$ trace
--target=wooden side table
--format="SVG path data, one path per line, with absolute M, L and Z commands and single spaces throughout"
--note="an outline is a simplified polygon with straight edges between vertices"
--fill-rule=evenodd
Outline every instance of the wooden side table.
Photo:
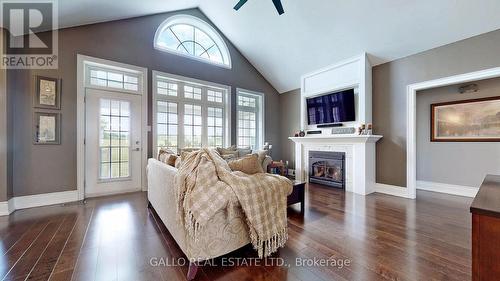
M 299 181 L 295 180 L 292 180 L 293 185 L 293 189 L 292 193 L 288 196 L 287 201 L 287 205 L 289 206 L 295 204 L 300 203 L 300 209 L 301 215 L 304 215 L 305 203 L 305 186 L 306 182 Z

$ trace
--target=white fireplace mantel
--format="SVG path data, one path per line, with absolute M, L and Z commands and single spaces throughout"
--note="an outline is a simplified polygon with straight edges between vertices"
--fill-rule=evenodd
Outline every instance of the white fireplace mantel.
M 383 137 L 379 135 L 319 135 L 317 136 L 295 137 L 288 138 L 295 143 L 295 167 L 297 180 L 308 181 L 309 171 L 309 151 L 325 151 L 344 152 L 346 155 L 345 171 L 346 191 L 348 191 L 363 195 L 369 194 L 375 191 L 375 143 Z

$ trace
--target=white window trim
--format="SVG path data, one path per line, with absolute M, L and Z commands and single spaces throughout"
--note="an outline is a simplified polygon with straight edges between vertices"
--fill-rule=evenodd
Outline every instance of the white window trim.
M 77 185 L 78 199 L 82 201 L 85 197 L 85 165 L 85 93 L 87 88 L 99 89 L 108 91 L 123 92 L 134 94 L 141 95 L 142 111 L 142 124 L 141 141 L 142 145 L 141 174 L 141 183 L 143 192 L 147 190 L 147 182 L 146 173 L 148 146 L 148 127 L 147 122 L 148 118 L 147 75 L 148 70 L 146 68 L 83 55 L 77 53 Z M 89 66 L 95 67 L 99 67 L 112 70 L 134 74 L 138 76 L 138 91 L 134 91 L 91 85 L 87 83 L 88 71 Z
M 192 59 L 202 62 L 214 65 L 225 68 L 230 69 L 232 68 L 232 62 L 230 52 L 228 47 L 221 35 L 216 31 L 214 27 L 206 22 L 194 16 L 183 14 L 181 15 L 175 15 L 168 18 L 160 24 L 155 33 L 154 40 L 153 44 L 155 49 L 173 54 Z M 157 42 L 160 35 L 166 27 L 176 24 L 186 24 L 191 25 L 199 29 L 207 34 L 215 43 L 221 50 L 222 55 L 224 60 L 228 62 L 228 64 L 220 63 L 215 62 L 204 58 L 180 52 L 158 45 Z
M 260 97 L 259 112 L 260 113 L 258 117 L 259 119 L 258 127 L 260 131 L 258 132 L 259 136 L 258 136 L 256 145 L 256 149 L 259 149 L 263 147 L 265 143 L 265 96 L 263 93 L 245 89 L 241 88 L 237 88 L 236 91 L 236 145 L 238 146 L 239 128 L 238 111 L 239 106 L 238 105 L 238 96 L 241 92 L 246 93 Z
M 152 127 L 153 145 L 154 153 L 156 153 L 157 145 L 157 102 L 162 100 L 166 101 L 177 102 L 178 122 L 178 136 L 183 136 L 181 126 L 183 126 L 183 118 L 180 117 L 180 112 L 183 116 L 184 107 L 179 105 L 184 105 L 186 100 L 181 94 L 180 88 L 178 86 L 178 95 L 159 98 L 157 87 L 158 77 L 178 82 L 186 82 L 190 84 L 205 87 L 217 88 L 225 91 L 225 96 L 223 105 L 225 117 L 224 146 L 229 146 L 231 143 L 231 87 L 224 85 L 192 78 L 167 73 L 153 70 L 152 75 L 153 107 L 153 122 Z M 197 100 L 193 99 L 189 104 L 208 106 L 214 105 L 216 107 L 221 105 L 220 103 L 208 102 L 202 96 L 202 100 Z M 208 140 L 206 131 L 207 127 L 203 122 L 202 127 L 202 143 L 206 144 Z M 202 109 L 202 122 L 207 121 L 207 111 Z M 177 144 L 179 149 L 183 148 L 183 137 L 180 137 Z

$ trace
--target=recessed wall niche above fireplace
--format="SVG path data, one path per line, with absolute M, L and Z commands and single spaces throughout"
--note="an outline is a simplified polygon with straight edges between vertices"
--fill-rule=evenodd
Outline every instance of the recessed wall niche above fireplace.
M 309 153 L 309 181 L 313 183 L 317 183 L 338 188 L 345 189 L 345 152 L 312 151 L 309 152 Z

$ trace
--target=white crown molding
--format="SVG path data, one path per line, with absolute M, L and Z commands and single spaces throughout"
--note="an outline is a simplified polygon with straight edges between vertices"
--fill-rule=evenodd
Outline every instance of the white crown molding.
M 434 192 L 443 193 L 454 195 L 469 197 L 475 197 L 479 189 L 478 187 L 465 186 L 459 185 L 448 184 L 435 182 L 423 181 L 417 181 L 417 189 L 422 190 Z
M 410 198 L 408 195 L 407 188 L 399 186 L 394 185 L 390 185 L 379 183 L 375 183 L 375 192 L 394 196 L 406 198 Z
M 0 202 L 0 216 L 10 215 L 9 214 L 16 210 L 37 207 L 73 202 L 80 200 L 79 199 L 77 190 L 72 191 L 57 192 L 51 193 L 41 194 L 25 196 L 15 197 L 12 198 L 8 201 Z

